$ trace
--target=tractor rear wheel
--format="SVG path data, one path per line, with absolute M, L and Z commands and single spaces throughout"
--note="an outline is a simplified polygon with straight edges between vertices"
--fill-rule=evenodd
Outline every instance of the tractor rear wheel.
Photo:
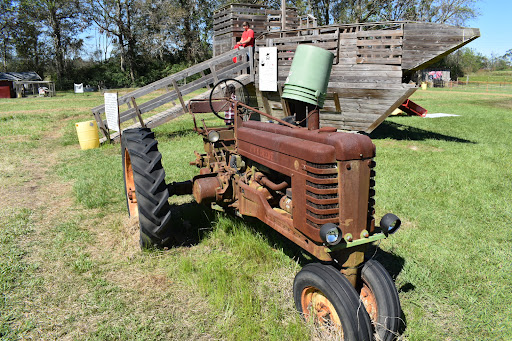
M 360 298 L 364 305 L 375 327 L 375 331 L 378 336 L 378 340 L 387 341 L 393 340 L 397 337 L 401 319 L 401 311 L 398 293 L 391 277 L 385 268 L 378 262 L 374 260 L 369 260 L 364 265 L 361 273 L 362 285 L 360 293 Z
M 138 217 L 140 228 L 140 241 L 141 247 L 145 248 L 153 246 L 160 247 L 170 246 L 172 242 L 171 210 L 168 202 L 169 194 L 165 179 L 165 172 L 161 163 L 161 154 L 158 150 L 154 134 L 149 128 L 136 128 L 123 131 L 121 139 L 122 158 L 127 208 L 131 217 Z
M 311 321 L 319 328 L 337 338 L 341 338 L 347 341 L 364 340 L 372 340 L 372 326 L 368 315 L 365 310 L 361 308 L 358 295 L 351 283 L 334 267 L 317 263 L 313 263 L 305 266 L 295 277 L 293 291 L 296 308 L 307 321 Z

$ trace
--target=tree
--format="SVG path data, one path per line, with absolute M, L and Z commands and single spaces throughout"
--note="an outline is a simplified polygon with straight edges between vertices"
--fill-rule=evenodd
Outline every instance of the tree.
M 388 3 L 383 13 L 385 20 L 412 20 L 457 25 L 463 25 L 471 19 L 475 18 L 478 14 L 477 6 L 478 0 L 395 0 Z
M 135 85 L 136 72 L 135 61 L 136 57 L 137 39 L 135 32 L 135 20 L 139 13 L 140 6 L 138 6 L 136 0 L 88 0 L 85 12 L 86 21 L 92 21 L 98 26 L 102 33 L 105 32 L 115 37 L 115 45 L 120 49 L 120 68 L 123 72 L 128 71 L 131 84 Z
M 16 11 L 16 19 L 17 29 L 14 38 L 14 42 L 16 66 L 19 71 L 33 70 L 40 74 L 45 70 L 46 64 L 52 50 L 50 41 L 44 39 L 43 32 L 43 26 L 37 16 L 36 17 L 30 3 L 23 1 L 17 4 Z
M 82 31 L 83 27 L 80 20 L 80 4 L 79 0 L 21 0 L 20 4 L 31 18 L 40 21 L 42 26 L 42 32 L 50 39 L 53 50 L 53 56 L 57 79 L 57 84 L 61 84 L 66 66 L 66 57 L 68 53 L 79 50 L 83 43 L 82 39 L 77 38 L 78 34 Z
M 479 14 L 476 8 L 478 0 L 370 0 L 310 0 L 312 13 L 318 18 L 320 25 L 330 24 L 334 22 L 347 23 L 394 20 L 411 20 L 459 25 L 462 25 Z
M 11 56 L 13 51 L 12 47 L 12 43 L 14 39 L 16 22 L 16 14 L 15 7 L 12 0 L 0 0 L 0 28 L 1 42 L 0 40 L 1 48 L 1 55 L 4 72 L 7 71 L 7 61 Z

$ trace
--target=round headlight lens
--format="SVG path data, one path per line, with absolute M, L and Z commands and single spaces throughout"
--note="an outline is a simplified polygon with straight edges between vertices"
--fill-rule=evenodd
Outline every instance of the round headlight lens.
M 327 233 L 326 238 L 326 242 L 330 244 L 332 244 L 336 242 L 339 236 L 339 233 L 337 228 L 333 229 L 328 232 Z
M 209 132 L 207 137 L 209 142 L 213 143 L 218 141 L 220 137 L 220 134 L 216 131 L 213 130 Z
M 334 245 L 338 244 L 341 240 L 341 235 L 342 233 L 338 226 L 332 223 L 328 223 L 323 225 L 322 225 L 319 232 L 320 232 L 320 237 L 324 243 L 328 244 L 329 245 Z

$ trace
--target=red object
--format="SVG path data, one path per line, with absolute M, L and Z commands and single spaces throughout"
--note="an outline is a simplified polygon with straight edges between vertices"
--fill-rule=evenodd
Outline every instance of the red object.
M 239 47 L 244 46 L 240 44 L 236 44 L 234 47 L 234 49 L 238 49 Z M 237 57 L 233 57 L 233 63 L 236 63 L 237 61 Z
M 242 37 L 241 40 L 243 41 L 249 38 L 250 38 L 249 42 L 242 44 L 242 46 L 247 47 L 253 47 L 254 45 L 254 31 L 251 29 L 247 29 L 242 33 Z
M 427 115 L 428 110 L 427 110 L 414 102 L 408 99 L 403 103 L 398 108 L 410 115 L 415 115 L 419 116 L 424 117 Z
M 0 98 L 11 98 L 11 93 L 10 86 L 0 86 Z

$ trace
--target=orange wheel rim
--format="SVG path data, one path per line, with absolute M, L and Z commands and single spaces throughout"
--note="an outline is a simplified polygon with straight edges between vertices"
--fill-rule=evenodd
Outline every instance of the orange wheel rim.
M 128 150 L 125 149 L 124 168 L 124 177 L 125 181 L 126 195 L 128 206 L 130 216 L 137 216 L 138 214 L 137 198 L 136 197 L 134 179 L 133 174 L 133 170 Z
M 333 305 L 325 295 L 319 290 L 313 287 L 306 287 L 302 292 L 301 297 L 302 311 L 306 320 L 313 320 L 315 325 L 333 327 L 341 331 L 342 331 L 342 327 L 340 319 Z
M 372 321 L 377 321 L 378 315 L 378 310 L 377 301 L 375 296 L 371 289 L 365 284 L 363 284 L 360 294 L 360 298 L 364 305 L 369 316 Z

